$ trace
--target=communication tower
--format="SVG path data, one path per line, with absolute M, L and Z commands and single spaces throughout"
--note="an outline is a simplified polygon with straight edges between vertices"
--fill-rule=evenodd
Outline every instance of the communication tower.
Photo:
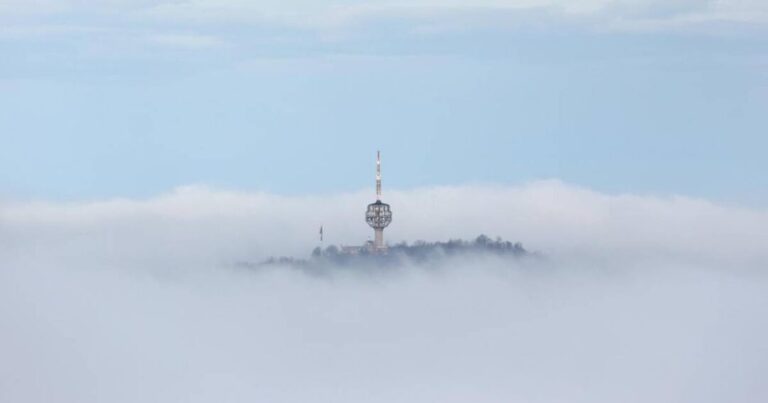
M 367 206 L 366 217 L 366 221 L 374 230 L 375 235 L 374 239 L 373 248 L 374 252 L 383 252 L 387 250 L 384 241 L 383 230 L 392 222 L 392 213 L 389 204 L 381 202 L 381 165 L 380 152 L 377 150 L 376 173 L 376 201 Z

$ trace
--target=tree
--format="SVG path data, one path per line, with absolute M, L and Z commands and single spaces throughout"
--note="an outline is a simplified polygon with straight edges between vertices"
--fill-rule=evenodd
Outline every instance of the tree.
M 480 234 L 475 240 L 475 244 L 483 246 L 487 245 L 490 242 L 490 238 L 487 236 L 483 234 Z
M 333 245 L 329 245 L 325 250 L 325 255 L 328 256 L 336 256 L 339 254 L 339 250 L 337 246 Z

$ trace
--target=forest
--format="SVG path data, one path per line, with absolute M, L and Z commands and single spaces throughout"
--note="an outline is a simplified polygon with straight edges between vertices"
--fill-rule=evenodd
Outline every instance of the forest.
M 329 268 L 382 267 L 396 267 L 408 264 L 426 266 L 439 263 L 448 257 L 462 256 L 477 257 L 490 256 L 515 259 L 530 256 L 538 256 L 538 254 L 527 251 L 521 243 L 506 241 L 499 237 L 491 238 L 485 235 L 480 235 L 473 240 L 454 239 L 443 242 L 437 242 L 417 241 L 411 244 L 403 242 L 388 246 L 386 253 L 374 252 L 369 248 L 365 247 L 356 248 L 351 252 L 346 248 L 330 245 L 323 249 L 319 247 L 315 248 L 308 259 L 299 259 L 291 257 L 272 257 L 262 262 L 257 266 L 286 266 L 309 270 L 320 270 Z

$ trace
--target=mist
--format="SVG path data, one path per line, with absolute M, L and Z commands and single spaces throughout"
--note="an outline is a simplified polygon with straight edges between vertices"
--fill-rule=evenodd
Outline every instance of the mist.
M 425 401 L 630 402 L 762 402 L 767 398 L 768 337 L 768 279 L 765 272 L 768 211 L 679 196 L 609 195 L 551 180 L 514 187 L 488 186 L 438 187 L 389 192 L 384 196 L 394 211 L 393 223 L 384 233 L 389 242 L 470 238 L 482 233 L 519 242 L 546 257 L 535 261 L 460 256 L 443 261 L 437 270 L 411 266 L 376 275 L 348 269 L 321 278 L 278 267 L 248 271 L 232 263 L 282 255 L 305 257 L 319 244 L 317 230 L 323 224 L 327 243 L 359 245 L 371 235 L 362 218 L 369 192 L 299 197 L 187 187 L 150 199 L 63 203 L 0 202 L 0 401 L 29 402 L 254 402 L 421 402 Z

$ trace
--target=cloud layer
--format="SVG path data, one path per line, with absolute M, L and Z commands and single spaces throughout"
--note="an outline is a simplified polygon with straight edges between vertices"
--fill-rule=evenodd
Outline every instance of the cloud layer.
M 394 224 L 386 230 L 389 241 L 442 240 L 473 237 L 481 233 L 522 242 L 529 248 L 546 252 L 552 256 L 593 256 L 603 258 L 615 254 L 622 257 L 678 259 L 682 262 L 702 264 L 727 262 L 747 267 L 761 266 L 768 256 L 763 246 L 768 226 L 768 211 L 726 206 L 700 199 L 672 196 L 607 195 L 555 181 L 541 181 L 518 187 L 482 186 L 440 187 L 388 192 L 386 198 L 395 211 Z M 45 247 L 48 251 L 77 256 L 79 247 L 86 247 L 96 257 L 124 259 L 127 254 L 191 257 L 211 264 L 235 259 L 260 259 L 270 255 L 303 255 L 317 245 L 317 229 L 324 224 L 327 242 L 342 244 L 360 244 L 372 235 L 361 217 L 371 196 L 367 192 L 313 197 L 287 197 L 268 194 L 222 191 L 193 186 L 178 189 L 168 194 L 148 200 L 117 200 L 81 203 L 6 203 L 2 209 L 3 233 L 14 252 L 25 253 L 30 246 Z
M 331 278 L 317 278 L 285 270 L 250 271 L 233 268 L 229 263 L 277 254 L 306 255 L 317 243 L 317 228 L 323 223 L 328 242 L 352 244 L 364 241 L 370 232 L 361 217 L 369 192 L 311 197 L 288 197 L 187 187 L 150 200 L 117 200 L 87 203 L 4 202 L 0 213 L 0 401 L 123 402 L 371 401 L 592 402 L 613 401 L 760 402 L 768 395 L 762 376 L 768 369 L 768 324 L 763 311 L 768 301 L 768 279 L 765 274 L 767 213 L 689 198 L 602 194 L 552 180 L 518 187 L 475 186 L 426 188 L 385 193 L 385 200 L 393 205 L 394 220 L 386 235 L 390 241 L 472 237 L 482 232 L 519 241 L 549 256 L 545 261 L 516 263 L 455 258 L 436 271 L 407 268 L 386 277 L 346 271 Z
M 112 50 L 129 55 L 137 51 L 138 43 L 145 46 L 177 44 L 180 50 L 209 50 L 234 46 L 247 50 L 254 42 L 275 45 L 298 42 L 305 45 L 353 44 L 360 35 L 375 41 L 385 37 L 395 42 L 481 32 L 531 31 L 636 32 L 693 32 L 716 36 L 742 30 L 762 31 L 760 27 L 768 20 L 768 6 L 762 1 L 658 0 L 604 0 L 442 1 L 421 0 L 405 2 L 371 0 L 363 2 L 339 1 L 305 1 L 279 2 L 275 1 L 209 0 L 172 1 L 162 0 L 82 1 L 26 1 L 13 0 L 0 3 L 0 39 L 44 41 L 53 43 L 66 39 L 77 42 L 81 51 L 92 52 L 98 43 L 109 42 Z M 88 36 L 89 41 L 79 42 L 81 33 L 95 31 L 102 34 Z M 158 37 L 175 38 L 171 41 L 156 41 Z M 198 46 L 203 37 L 206 46 Z
M 225 19 L 238 21 L 269 22 L 308 27 L 323 27 L 343 25 L 357 20 L 382 16 L 426 16 L 454 11 L 469 13 L 482 10 L 511 11 L 540 10 L 549 14 L 557 14 L 571 18 L 598 18 L 604 22 L 612 21 L 629 23 L 633 20 L 686 23 L 709 21 L 758 22 L 768 17 L 768 9 L 763 2 L 754 0 L 744 1 L 678 0 L 669 1 L 651 0 L 532 0 L 512 1 L 490 0 L 469 1 L 463 0 L 443 1 L 421 0 L 402 2 L 371 0 L 361 2 L 343 1 L 293 1 L 289 2 L 263 1 L 256 3 L 239 0 L 198 0 L 178 1 L 156 0 L 128 0 L 104 2 L 84 1 L 11 1 L 3 2 L 0 12 L 7 15 L 85 14 L 96 15 L 115 12 L 130 13 L 135 17 L 156 18 L 163 20 L 216 21 Z

